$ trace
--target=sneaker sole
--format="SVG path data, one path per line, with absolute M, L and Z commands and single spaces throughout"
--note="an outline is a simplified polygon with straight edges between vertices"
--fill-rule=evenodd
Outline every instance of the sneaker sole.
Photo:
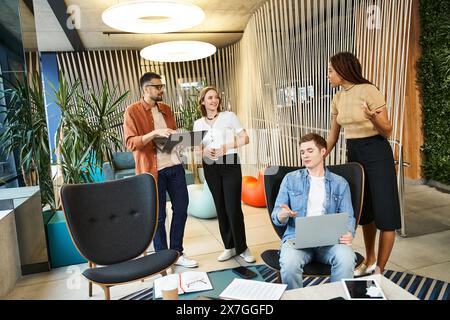
M 247 259 L 241 256 L 239 257 L 242 258 L 245 262 L 249 263 L 253 263 L 257 261 L 255 259 L 251 260 L 247 260 Z
M 217 258 L 217 261 L 222 262 L 232 259 L 234 256 L 232 256 L 230 257 L 225 259 L 221 259 Z
M 198 264 L 193 265 L 189 265 L 175 264 L 175 265 L 188 268 L 193 268 L 198 267 Z

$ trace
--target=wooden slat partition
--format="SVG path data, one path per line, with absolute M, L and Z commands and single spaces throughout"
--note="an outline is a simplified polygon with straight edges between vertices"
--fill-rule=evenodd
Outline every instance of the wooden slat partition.
M 178 111 L 189 95 L 195 94 L 195 88 L 181 88 L 181 83 L 200 82 L 204 85 L 215 85 L 222 94 L 224 108 L 236 112 L 250 134 L 252 142 L 241 150 L 245 174 L 254 174 L 268 165 L 301 165 L 297 151 L 299 137 L 308 132 L 316 132 L 326 136 L 330 126 L 330 106 L 335 91 L 330 87 L 327 77 L 327 65 L 331 56 L 340 51 L 353 51 L 362 62 L 364 75 L 375 83 L 386 96 L 390 116 L 394 124 L 394 136 L 401 144 L 404 140 L 405 129 L 417 127 L 418 103 L 408 58 L 414 60 L 417 55 L 417 46 L 412 53 L 409 49 L 411 21 L 412 0 L 268 0 L 250 19 L 240 41 L 234 45 L 218 50 L 215 55 L 198 61 L 174 63 L 160 63 L 143 60 L 137 50 L 69 52 L 58 53 L 59 66 L 69 81 L 82 80 L 84 89 L 91 89 L 98 93 L 103 81 L 107 81 L 122 90 L 130 90 L 130 95 L 125 105 L 137 100 L 140 96 L 138 80 L 143 72 L 153 71 L 163 75 L 167 85 L 165 99 L 174 109 L 178 122 L 182 121 Z M 345 138 L 342 133 L 336 148 L 327 160 L 330 165 L 346 162 Z M 410 141 L 413 147 L 405 147 L 405 155 L 415 159 L 411 174 L 415 176 L 420 163 L 415 154 L 421 135 L 417 134 Z M 417 24 L 413 24 L 412 41 L 417 41 Z M 410 122 L 404 124 L 405 113 Z

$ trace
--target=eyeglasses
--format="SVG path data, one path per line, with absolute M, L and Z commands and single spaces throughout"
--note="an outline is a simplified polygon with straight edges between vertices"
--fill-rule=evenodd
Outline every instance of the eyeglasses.
M 201 279 L 193 279 L 193 280 L 189 282 L 186 284 L 187 288 L 188 288 L 197 284 L 198 283 L 207 284 L 207 282 L 205 280 Z
M 150 86 L 156 88 L 157 90 L 161 90 L 165 88 L 165 84 L 159 84 L 157 85 L 153 84 L 149 84 L 144 86 L 146 87 Z

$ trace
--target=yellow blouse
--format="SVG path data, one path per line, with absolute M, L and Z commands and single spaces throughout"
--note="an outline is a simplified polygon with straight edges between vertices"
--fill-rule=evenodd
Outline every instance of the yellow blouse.
M 331 110 L 332 115 L 337 115 L 336 121 L 344 128 L 346 138 L 349 139 L 369 137 L 379 134 L 370 120 L 366 119 L 363 112 L 362 107 L 363 102 L 366 102 L 370 110 L 374 110 L 386 106 L 385 98 L 381 92 L 372 84 L 358 84 L 348 89 L 344 89 L 338 92 L 333 98 Z

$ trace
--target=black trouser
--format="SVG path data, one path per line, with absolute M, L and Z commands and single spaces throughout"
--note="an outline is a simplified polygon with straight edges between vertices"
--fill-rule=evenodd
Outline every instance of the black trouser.
M 215 162 L 209 164 L 203 163 L 205 178 L 211 191 L 214 201 L 218 217 L 219 227 L 223 242 L 226 249 L 236 248 L 236 254 L 240 254 L 247 249 L 244 220 L 241 204 L 242 172 L 237 154 L 233 154 L 219 159 Z

